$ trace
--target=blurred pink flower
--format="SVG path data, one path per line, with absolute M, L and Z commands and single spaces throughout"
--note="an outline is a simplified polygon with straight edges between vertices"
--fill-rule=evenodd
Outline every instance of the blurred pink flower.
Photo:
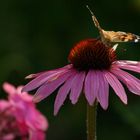
M 7 100 L 0 100 L 0 140 L 13 140 L 17 139 L 26 140 L 45 140 L 45 131 L 46 131 L 48 127 L 48 123 L 45 117 L 37 109 L 35 105 L 32 101 L 32 96 L 28 94 L 25 92 L 21 93 L 22 86 L 19 86 L 17 89 L 12 85 L 8 83 L 4 83 L 3 85 L 3 89 L 9 94 L 8 98 L 8 102 Z
M 88 39 L 80 42 L 73 47 L 68 57 L 71 64 L 65 66 L 65 67 L 49 71 L 29 75 L 27 78 L 36 78 L 23 87 L 22 91 L 29 91 L 37 89 L 37 91 L 33 99 L 36 102 L 38 102 L 52 94 L 59 86 L 60 88 L 56 97 L 54 107 L 54 115 L 56 115 L 63 104 L 68 94 L 70 94 L 70 99 L 73 105 L 77 102 L 80 95 L 83 90 L 88 103 L 92 106 L 96 100 L 99 102 L 103 109 L 107 109 L 108 107 L 109 89 L 109 85 L 112 87 L 116 94 L 121 100 L 125 104 L 127 104 L 127 98 L 122 82 L 126 85 L 131 92 L 137 95 L 140 95 L 140 80 L 130 74 L 122 69 L 124 69 L 140 73 L 140 62 L 123 60 L 120 61 L 116 59 L 115 47 L 113 48 L 107 46 L 103 44 L 100 40 L 94 39 Z

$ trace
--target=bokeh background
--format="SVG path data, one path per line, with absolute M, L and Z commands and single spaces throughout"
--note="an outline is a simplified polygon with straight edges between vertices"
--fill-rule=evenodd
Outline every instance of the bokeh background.
M 92 21 L 90 13 L 86 8 L 87 3 L 94 12 L 103 28 L 107 30 L 113 30 L 118 31 L 118 30 L 130 32 L 140 35 L 140 0 L 57 0 L 59 1 L 51 0 L 6 0 L 4 1 L 0 1 L 0 86 L 2 87 L 3 82 L 7 81 L 17 86 L 17 85 L 26 84 L 28 81 L 24 79 L 26 75 L 46 70 L 53 69 L 64 66 L 68 63 L 67 57 L 72 46 L 79 41 L 83 39 L 97 37 L 99 34 Z M 110 104 L 108 110 L 104 111 L 98 106 L 97 129 L 98 140 L 140 140 L 140 97 L 130 94 L 126 88 L 129 103 L 128 106 L 123 105 L 113 91 L 110 92 Z M 74 107 L 68 99 L 56 117 L 53 116 L 53 105 L 56 94 L 56 91 L 52 95 L 38 104 L 38 108 L 46 115 L 50 123 L 48 132 L 47 133 L 47 140 L 86 140 L 86 103 L 84 97 L 81 97 L 79 102 Z M 120 59 L 140 60 L 140 43 L 121 43 L 117 51 L 119 60 Z M 0 92 L 0 97 L 5 98 L 6 96 L 1 87 Z M 138 74 L 134 74 L 138 77 L 140 77 Z

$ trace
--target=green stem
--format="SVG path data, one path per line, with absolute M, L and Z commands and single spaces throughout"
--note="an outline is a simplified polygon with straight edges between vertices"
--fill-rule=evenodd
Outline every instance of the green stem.
M 97 106 L 97 102 L 95 102 L 93 106 L 90 106 L 87 102 L 87 140 L 97 140 L 96 133 L 96 114 Z

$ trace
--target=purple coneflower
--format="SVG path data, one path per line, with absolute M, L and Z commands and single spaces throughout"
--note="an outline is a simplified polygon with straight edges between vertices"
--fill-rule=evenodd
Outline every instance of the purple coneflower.
M 88 39 L 80 42 L 74 46 L 70 52 L 68 59 L 70 64 L 58 69 L 43 72 L 27 76 L 27 78 L 35 78 L 30 82 L 24 86 L 23 91 L 29 91 L 37 89 L 37 91 L 33 99 L 36 103 L 47 97 L 51 94 L 59 87 L 58 93 L 55 100 L 54 109 L 54 115 L 56 115 L 63 104 L 68 94 L 72 104 L 78 103 L 77 102 L 81 93 L 84 93 L 86 99 L 91 107 L 95 101 L 99 102 L 103 110 L 108 108 L 109 89 L 109 85 L 111 86 L 116 94 L 121 100 L 125 104 L 127 104 L 127 97 L 122 83 L 125 84 L 130 91 L 135 94 L 140 95 L 140 80 L 123 70 L 128 70 L 140 73 L 140 62 L 134 61 L 121 60 L 117 60 L 115 49 L 107 46 L 97 39 Z

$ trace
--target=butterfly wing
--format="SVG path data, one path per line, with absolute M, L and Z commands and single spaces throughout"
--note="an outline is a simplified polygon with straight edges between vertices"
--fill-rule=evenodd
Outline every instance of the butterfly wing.
M 140 36 L 130 33 L 123 32 L 119 31 L 118 32 L 110 31 L 104 31 L 103 34 L 104 32 L 104 37 L 109 40 L 111 41 L 109 42 L 140 42 Z
M 108 45 L 109 45 L 113 42 L 140 42 L 140 36 L 130 33 L 128 33 L 120 31 L 115 32 L 113 31 L 106 31 L 103 29 L 101 27 L 97 19 L 94 14 L 88 6 L 87 4 L 87 7 L 91 14 L 92 15 L 92 19 L 95 25 L 95 27 L 97 27 L 99 31 L 101 39 L 103 42 L 104 43 Z

